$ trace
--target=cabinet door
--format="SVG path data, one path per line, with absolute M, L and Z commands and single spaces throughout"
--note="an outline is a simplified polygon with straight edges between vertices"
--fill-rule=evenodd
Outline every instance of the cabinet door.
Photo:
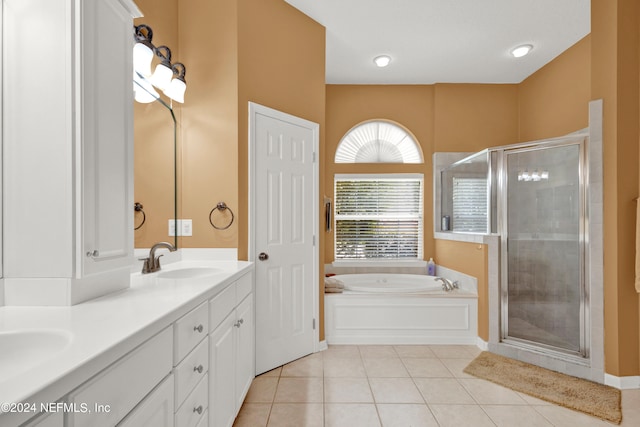
M 82 127 L 80 144 L 83 162 L 82 169 L 82 179 L 77 179 L 78 191 L 82 196 L 81 208 L 82 218 L 79 231 L 83 241 L 77 252 L 84 270 L 75 273 L 79 277 L 128 266 L 132 260 L 133 252 L 133 125 L 132 56 L 133 39 L 131 14 L 117 1 L 107 0 L 79 1 L 82 16 L 79 35 L 81 54 L 79 63 L 81 103 L 78 110 Z
M 255 341 L 254 336 L 254 313 L 253 294 L 249 294 L 241 304 L 236 308 L 237 324 L 237 332 L 236 381 L 236 410 L 239 410 L 251 384 L 255 376 L 255 356 L 254 345 Z
M 210 383 L 209 391 L 210 405 L 210 427 L 224 427 L 232 425 L 236 415 L 235 388 L 235 371 L 234 367 L 236 363 L 235 357 L 236 349 L 236 322 L 235 311 L 233 311 L 210 336 L 210 363 L 209 367 Z

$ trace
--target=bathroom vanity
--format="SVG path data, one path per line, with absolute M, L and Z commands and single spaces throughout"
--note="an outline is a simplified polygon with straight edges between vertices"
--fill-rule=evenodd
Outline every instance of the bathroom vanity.
M 43 427 L 164 426 L 194 427 L 232 425 L 254 376 L 254 291 L 253 264 L 242 261 L 181 261 L 164 267 L 160 272 L 146 275 L 133 274 L 131 288 L 70 307 L 0 307 L 0 344 L 9 351 L 0 357 L 4 371 L 0 377 L 0 425 L 10 427 L 22 425 Z

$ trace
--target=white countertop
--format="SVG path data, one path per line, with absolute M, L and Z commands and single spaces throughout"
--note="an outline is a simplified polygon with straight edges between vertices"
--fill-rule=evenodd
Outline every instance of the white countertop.
M 162 271 L 193 267 L 213 267 L 221 270 L 210 276 L 186 279 L 159 279 L 157 273 L 142 275 L 138 273 L 132 275 L 130 288 L 73 306 L 65 307 L 22 307 L 12 306 L 0 307 L 0 333 L 13 331 L 55 330 L 70 337 L 70 343 L 44 361 L 26 370 L 12 374 L 7 378 L 0 378 L 0 403 L 36 402 L 53 402 L 84 382 L 203 302 L 220 292 L 253 267 L 251 262 L 243 261 L 182 261 L 163 267 Z M 29 419 L 25 414 L 0 414 L 0 425 L 4 425 L 5 420 L 16 417 L 22 420 Z

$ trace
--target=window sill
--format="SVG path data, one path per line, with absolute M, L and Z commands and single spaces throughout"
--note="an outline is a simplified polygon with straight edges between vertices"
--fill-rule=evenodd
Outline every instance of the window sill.
M 339 260 L 331 262 L 333 267 L 427 267 L 427 261 L 421 260 L 392 260 L 370 259 L 368 260 Z

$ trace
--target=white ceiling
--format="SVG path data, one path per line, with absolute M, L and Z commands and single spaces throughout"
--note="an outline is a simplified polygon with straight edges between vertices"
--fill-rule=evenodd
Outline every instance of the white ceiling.
M 452 83 L 519 83 L 590 32 L 590 0 L 284 0 L 326 27 L 326 82 L 332 84 L 417 84 Z M 513 58 L 508 51 L 521 44 L 533 44 L 535 49 L 528 55 L 518 59 Z M 387 53 L 393 60 L 387 68 L 378 68 L 373 63 L 373 57 Z

